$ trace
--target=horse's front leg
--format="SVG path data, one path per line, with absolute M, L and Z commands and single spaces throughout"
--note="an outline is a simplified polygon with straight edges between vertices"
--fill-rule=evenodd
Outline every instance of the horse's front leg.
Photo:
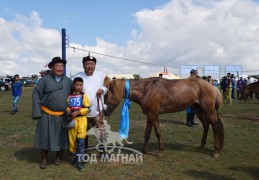
M 151 117 L 149 116 L 151 115 L 147 115 L 147 122 L 145 132 L 144 139 L 145 139 L 144 143 L 143 152 L 145 155 L 147 152 L 147 147 L 150 136 L 153 126 L 153 122 Z
M 154 127 L 156 136 L 158 141 L 159 149 L 159 150 L 156 156 L 159 157 L 165 156 L 163 155 L 164 147 L 163 141 L 161 135 L 160 125 L 159 120 L 157 115 L 157 119 L 154 123 Z

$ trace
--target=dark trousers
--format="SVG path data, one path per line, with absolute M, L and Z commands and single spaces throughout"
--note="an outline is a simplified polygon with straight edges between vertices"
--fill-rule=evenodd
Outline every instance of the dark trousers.
M 235 99 L 235 88 L 232 88 L 231 97 L 233 99 Z

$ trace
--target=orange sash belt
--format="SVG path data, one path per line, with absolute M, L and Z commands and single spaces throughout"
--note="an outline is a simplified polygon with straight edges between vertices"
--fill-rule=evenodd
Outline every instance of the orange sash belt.
M 41 107 L 42 111 L 43 111 L 48 114 L 54 116 L 60 116 L 64 114 L 64 111 L 53 111 L 49 109 L 45 106 L 41 105 Z

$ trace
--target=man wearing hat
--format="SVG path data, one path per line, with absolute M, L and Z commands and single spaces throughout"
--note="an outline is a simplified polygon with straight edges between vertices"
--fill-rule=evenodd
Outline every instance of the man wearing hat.
M 37 125 L 35 137 L 34 147 L 40 149 L 40 153 L 41 157 L 40 166 L 41 169 L 45 169 L 47 166 L 47 161 L 48 151 L 55 151 L 56 153 L 55 166 L 60 164 L 62 154 L 64 149 L 67 149 L 68 145 L 67 140 L 67 132 L 62 126 L 66 118 L 64 112 L 67 107 L 67 98 L 70 93 L 72 85 L 72 80 L 64 75 L 64 67 L 66 63 L 66 60 L 63 60 L 59 57 L 54 57 L 48 66 L 52 71 L 40 79 L 38 83 L 35 87 L 32 94 L 33 101 L 32 114 L 33 119 L 37 119 Z
M 199 124 L 195 123 L 194 119 L 195 115 L 195 110 L 191 107 L 187 107 L 186 111 L 187 115 L 186 114 L 187 119 L 187 123 L 185 124 L 189 127 L 192 127 L 193 125 L 197 125 Z M 198 76 L 198 71 L 194 69 L 193 68 L 190 72 L 190 77 L 188 78 L 197 78 Z
M 88 122 L 88 129 L 90 129 L 90 124 L 93 126 L 97 125 L 100 129 L 102 126 L 102 122 L 101 124 L 100 119 L 102 119 L 102 114 L 99 114 L 98 106 L 100 109 L 100 112 L 102 112 L 103 105 L 102 104 L 104 101 L 104 95 L 106 94 L 107 90 L 103 83 L 106 76 L 105 74 L 100 71 L 95 70 L 96 66 L 96 58 L 92 56 L 85 56 L 87 57 L 83 57 L 82 62 L 84 70 L 84 72 L 80 72 L 77 77 L 81 77 L 84 81 L 83 88 L 83 92 L 88 96 L 90 103 L 90 112 L 87 116 Z M 85 142 L 85 147 L 87 150 L 88 146 L 88 137 L 87 135 Z M 99 106 L 98 105 L 97 98 L 97 94 L 100 98 L 99 102 Z

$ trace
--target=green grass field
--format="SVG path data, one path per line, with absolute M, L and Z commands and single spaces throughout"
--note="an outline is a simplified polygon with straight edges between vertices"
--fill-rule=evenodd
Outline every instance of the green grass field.
M 59 167 L 53 164 L 55 153 L 49 154 L 49 164 L 46 170 L 40 170 L 39 165 L 39 151 L 33 148 L 35 130 L 37 121 L 31 119 L 31 96 L 32 88 L 25 88 L 26 97 L 20 99 L 19 106 L 20 112 L 11 116 L 12 105 L 11 98 L 11 92 L 0 92 L 0 109 L 1 113 L 0 117 L 0 179 L 247 179 L 259 179 L 259 103 L 256 99 L 244 104 L 236 100 L 233 101 L 233 105 L 227 105 L 225 101 L 221 111 L 225 124 L 225 145 L 218 159 L 214 159 L 209 155 L 213 152 L 212 135 L 212 130 L 209 131 L 207 143 L 205 150 L 201 151 L 197 148 L 199 147 L 203 129 L 201 124 L 191 128 L 185 127 L 186 118 L 185 111 L 169 114 L 164 114 L 159 116 L 161 125 L 162 135 L 165 145 L 165 156 L 161 158 L 154 157 L 158 148 L 154 130 L 152 132 L 148 148 L 150 153 L 144 156 L 143 164 L 135 164 L 109 163 L 102 162 L 85 164 L 86 169 L 84 172 L 80 172 L 69 164 L 69 153 L 65 153 L 63 162 Z M 130 110 L 130 134 L 128 140 L 133 141 L 133 145 L 124 145 L 127 147 L 141 151 L 143 146 L 146 121 L 146 117 L 142 114 L 140 107 L 132 102 Z M 118 107 L 113 115 L 107 119 L 112 131 L 118 131 L 120 110 Z M 94 137 L 90 137 L 90 144 L 95 146 Z

